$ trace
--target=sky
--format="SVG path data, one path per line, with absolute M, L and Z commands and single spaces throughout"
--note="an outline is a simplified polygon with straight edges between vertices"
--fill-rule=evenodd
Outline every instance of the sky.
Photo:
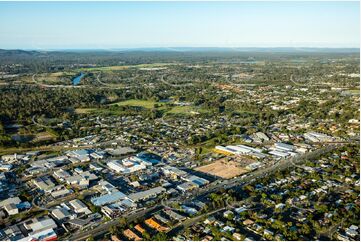
M 333 47 L 354 47 L 359 48 L 360 38 L 360 10 L 359 1 L 353 2 L 0 2 L 0 49 L 94 49 L 167 47 Z

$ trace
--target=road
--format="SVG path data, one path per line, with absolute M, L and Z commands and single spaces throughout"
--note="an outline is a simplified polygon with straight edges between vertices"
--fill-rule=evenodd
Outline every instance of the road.
M 108 232 L 111 227 L 118 224 L 119 223 L 119 219 L 116 219 L 109 221 L 102 224 L 98 226 L 90 231 L 82 231 L 78 233 L 73 234 L 65 238 L 61 238 L 64 240 L 69 240 L 73 241 L 78 240 L 85 240 L 89 237 L 91 236 L 95 237 L 99 236 Z M 144 217 L 146 214 L 153 213 L 162 209 L 162 206 L 158 205 L 153 206 L 153 207 L 145 209 L 141 209 L 135 210 L 136 212 L 132 211 L 127 213 L 122 216 L 126 218 L 126 219 L 128 223 L 133 221 L 138 218 Z
M 165 84 L 173 87 L 188 87 L 193 86 L 193 83 L 178 84 L 174 84 L 167 82 L 169 81 L 164 80 L 164 76 L 161 76 L 160 81 Z
M 53 85 L 45 84 L 38 82 L 35 78 L 36 74 L 33 74 L 32 77 L 33 82 L 42 87 L 53 88 L 80 88 L 89 87 L 86 85 Z

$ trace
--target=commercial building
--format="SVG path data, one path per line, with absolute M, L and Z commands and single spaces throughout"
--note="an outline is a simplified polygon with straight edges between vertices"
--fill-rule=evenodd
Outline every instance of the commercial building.
M 100 206 L 113 203 L 126 198 L 128 197 L 123 193 L 119 191 L 115 190 L 114 189 L 111 193 L 107 194 L 97 197 L 95 197 L 91 198 L 91 202 L 96 206 Z
M 137 202 L 148 199 L 154 197 L 155 197 L 160 194 L 166 191 L 166 189 L 161 186 L 154 188 L 148 190 L 135 193 L 128 195 L 128 198 L 132 201 L 136 203 Z
M 75 199 L 69 202 L 69 203 L 72 207 L 74 209 L 75 213 L 82 214 L 80 213 L 89 214 L 93 213 L 89 210 L 89 209 L 84 203 L 77 199 Z

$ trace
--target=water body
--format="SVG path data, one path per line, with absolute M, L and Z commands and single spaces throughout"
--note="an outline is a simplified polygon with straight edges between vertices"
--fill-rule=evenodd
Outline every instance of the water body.
M 80 82 L 82 78 L 85 74 L 84 73 L 80 73 L 80 75 L 76 77 L 72 80 L 72 84 L 74 85 L 78 85 Z

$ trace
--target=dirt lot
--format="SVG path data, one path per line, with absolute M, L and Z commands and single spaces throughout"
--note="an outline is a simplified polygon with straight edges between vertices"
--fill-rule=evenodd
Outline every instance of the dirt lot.
M 206 173 L 223 178 L 227 179 L 235 177 L 248 172 L 248 171 L 245 167 L 245 165 L 254 162 L 248 159 L 247 160 L 240 158 L 236 160 L 234 160 L 228 161 L 226 157 L 221 159 L 217 160 L 210 164 L 195 168 L 196 171 L 198 171 Z

